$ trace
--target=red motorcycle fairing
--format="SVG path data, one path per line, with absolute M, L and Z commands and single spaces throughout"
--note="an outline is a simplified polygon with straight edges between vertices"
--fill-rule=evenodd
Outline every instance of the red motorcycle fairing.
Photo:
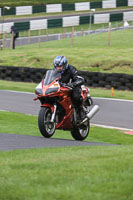
M 73 110 L 71 110 L 68 115 L 64 116 L 63 120 L 58 124 L 56 125 L 56 129 L 58 129 L 69 130 L 73 128 L 71 121 L 71 117 L 73 113 Z
M 73 126 L 71 122 L 71 121 L 73 114 L 74 110 L 72 106 L 72 104 L 71 97 L 66 95 L 66 97 L 65 95 L 62 101 L 60 101 L 60 105 L 65 109 L 65 115 L 62 121 L 58 124 L 56 126 L 57 129 L 63 129 L 70 130 Z
M 64 129 L 68 130 L 72 128 L 73 127 L 71 121 L 71 120 L 73 113 L 73 109 L 71 105 L 71 99 L 69 102 L 67 101 L 68 102 L 68 106 L 66 108 L 66 103 L 64 99 L 62 102 L 59 103 L 64 107 L 65 107 L 65 110 L 66 114 L 61 122 L 56 125 L 56 129 Z M 51 110 L 53 114 L 54 111 L 54 105 L 46 103 L 44 104 L 42 104 L 41 107 L 49 107 Z M 69 110 L 68 108 L 69 106 Z
M 82 87 L 81 85 L 81 95 L 84 101 L 87 97 L 88 92 L 88 88 L 83 85 Z
M 42 104 L 41 107 L 49 107 L 51 110 L 53 114 L 54 111 L 54 105 L 46 103 L 44 104 Z

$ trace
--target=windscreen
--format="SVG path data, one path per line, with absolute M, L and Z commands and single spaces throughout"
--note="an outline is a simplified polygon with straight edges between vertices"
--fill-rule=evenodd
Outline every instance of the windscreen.
M 46 73 L 45 79 L 44 80 L 43 85 L 48 85 L 56 79 L 60 78 L 61 76 L 60 72 L 54 69 L 52 70 L 48 70 Z

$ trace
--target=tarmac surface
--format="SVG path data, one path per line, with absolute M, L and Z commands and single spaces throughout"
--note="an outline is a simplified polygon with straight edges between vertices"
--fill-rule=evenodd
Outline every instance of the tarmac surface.
M 113 126 L 114 128 L 119 126 L 121 128 L 133 130 L 133 101 L 113 100 L 115 99 L 94 98 L 94 104 L 98 104 L 100 107 L 100 111 L 94 117 L 91 121 L 91 123 Z M 14 134 L 0 133 L 0 151 L 20 149 L 42 148 L 51 147 L 55 147 L 76 146 L 80 146 L 103 145 L 112 145 L 114 144 L 101 143 L 81 141 L 63 139 L 45 138 L 42 136 L 38 136 L 20 135 Z M 8 91 L 4 91 L 0 90 L 0 110 L 4 110 L 13 112 L 26 113 L 24 114 L 38 115 L 38 113 L 40 109 L 40 104 L 38 101 L 34 102 L 33 99 L 35 96 L 33 93 L 29 93 Z
M 133 132 L 133 100 L 127 100 L 100 98 L 93 98 L 94 104 L 95 105 L 99 105 L 100 109 L 99 111 L 94 117 L 91 121 L 91 123 L 96 124 L 107 126 L 111 126 L 115 128 L 119 127 L 122 129 L 129 129 Z M 7 111 L 16 112 L 28 114 L 35 115 L 37 116 L 40 109 L 40 102 L 38 101 L 33 101 L 33 98 L 37 97 L 36 96 L 36 95 L 32 93 L 19 92 L 13 91 L 0 90 L 0 110 L 5 110 Z
M 0 151 L 6 151 L 10 150 L 25 149 L 39 148 L 54 147 L 62 147 L 79 146 L 85 146 L 102 145 L 114 145 L 112 144 L 102 143 L 92 142 L 80 141 L 65 139 L 46 138 L 45 138 L 41 136 L 37 136 L 21 135 L 14 134 L 0 133 Z

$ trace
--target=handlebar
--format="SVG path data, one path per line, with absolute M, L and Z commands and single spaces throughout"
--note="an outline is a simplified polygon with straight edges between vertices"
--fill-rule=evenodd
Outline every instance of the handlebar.
M 59 82 L 60 86 L 63 87 L 67 88 L 71 90 L 73 89 L 70 87 L 65 83 Z

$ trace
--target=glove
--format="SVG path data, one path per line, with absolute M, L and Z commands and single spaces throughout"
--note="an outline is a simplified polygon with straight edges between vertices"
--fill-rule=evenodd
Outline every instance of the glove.
M 66 87 L 66 83 L 60 82 L 59 83 L 61 87 Z
M 65 86 L 69 86 L 68 87 L 73 89 L 74 87 L 73 83 L 69 83 Z

